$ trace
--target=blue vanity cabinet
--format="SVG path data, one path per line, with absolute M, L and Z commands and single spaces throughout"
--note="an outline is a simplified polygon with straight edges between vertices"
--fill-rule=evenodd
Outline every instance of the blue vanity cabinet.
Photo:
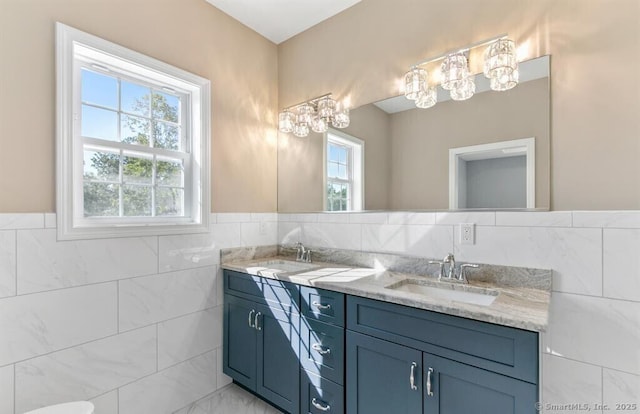
M 535 414 L 538 395 L 538 337 L 537 333 L 358 297 L 347 296 L 346 384 L 347 414 L 395 413 L 402 414 Z
M 235 272 L 225 271 L 224 320 L 224 343 L 223 372 L 234 380 L 290 414 L 300 414 L 300 366 L 299 362 L 300 344 L 299 326 L 300 322 L 299 313 L 291 311 L 299 309 L 299 291 L 297 286 L 289 283 L 265 279 Z M 283 298 L 281 303 L 276 298 Z

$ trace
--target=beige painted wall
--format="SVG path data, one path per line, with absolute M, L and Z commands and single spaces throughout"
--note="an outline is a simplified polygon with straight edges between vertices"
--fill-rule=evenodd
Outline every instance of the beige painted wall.
M 284 106 L 331 91 L 338 96 L 349 96 L 354 107 L 399 94 L 399 80 L 411 64 L 424 58 L 505 32 L 520 44 L 528 46 L 526 58 L 552 54 L 551 209 L 558 210 L 600 209 L 640 209 L 640 52 L 640 0 L 364 0 L 359 4 L 295 37 L 279 46 L 279 102 Z
M 55 105 L 54 21 L 59 21 L 210 79 L 212 83 L 212 210 L 218 212 L 241 211 L 276 211 L 276 164 L 277 52 L 275 45 L 208 4 L 203 0 L 0 0 L 0 212 L 41 212 L 55 211 Z
M 420 209 L 449 209 L 449 149 L 522 138 L 536 137 L 536 208 L 549 208 L 549 93 L 548 78 L 523 83 L 514 89 L 504 92 L 483 92 L 464 102 L 445 101 L 428 110 L 415 109 L 391 115 L 391 169 L 392 175 L 390 189 L 391 210 Z

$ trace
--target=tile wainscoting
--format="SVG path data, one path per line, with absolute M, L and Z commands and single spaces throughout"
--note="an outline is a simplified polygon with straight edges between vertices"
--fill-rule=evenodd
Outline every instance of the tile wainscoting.
M 207 234 L 57 242 L 54 214 L 0 214 L 0 414 L 19 414 L 38 407 L 70 400 L 91 399 L 96 406 L 96 414 L 167 414 L 184 408 L 228 384 L 230 380 L 221 373 L 222 345 L 222 279 L 219 273 L 219 252 L 220 248 L 277 244 L 277 213 L 258 214 L 212 214 L 212 231 Z
M 553 269 L 553 290 L 548 331 L 542 335 L 542 403 L 545 413 L 567 413 L 566 404 L 590 404 L 591 413 L 640 413 L 640 211 L 561 212 L 465 212 L 419 213 L 403 212 L 291 214 L 278 214 L 278 243 L 289 244 L 301 241 L 308 246 L 341 248 L 355 250 L 400 253 L 439 259 L 452 251 L 458 261 Z M 476 223 L 476 244 L 462 246 L 459 241 L 459 223 Z M 615 405 L 625 403 L 637 404 L 635 409 Z
M 437 259 L 452 251 L 460 261 L 554 269 L 554 284 L 549 331 L 542 336 L 543 403 L 556 405 L 546 413 L 567 412 L 557 406 L 574 403 L 607 404 L 610 412 L 639 413 L 640 410 L 616 410 L 615 403 L 640 403 L 640 212 L 521 212 L 425 213 L 215 214 L 210 234 L 60 242 L 55 241 L 55 214 L 0 214 L 0 414 L 20 414 L 26 410 L 70 399 L 92 399 L 99 414 L 205 412 L 217 399 L 244 399 L 243 390 L 225 389 L 210 401 L 206 397 L 229 383 L 221 372 L 222 294 L 219 266 L 219 248 L 296 243 L 300 241 L 310 246 L 399 253 Z M 476 223 L 476 245 L 458 244 L 459 223 Z M 246 412 L 239 408 L 236 414 L 270 411 L 252 404 Z

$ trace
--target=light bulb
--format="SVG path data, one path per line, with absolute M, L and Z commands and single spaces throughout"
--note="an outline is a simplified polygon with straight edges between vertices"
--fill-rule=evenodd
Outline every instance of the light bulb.
M 486 77 L 490 79 L 490 86 L 492 90 L 501 91 L 507 90 L 516 86 L 518 82 L 518 68 L 517 53 L 515 43 L 509 39 L 503 38 L 495 41 L 488 46 L 484 53 L 484 63 L 483 72 Z
M 423 109 L 429 108 L 434 106 L 437 102 L 437 88 L 434 86 L 429 86 L 426 90 L 421 92 L 415 102 L 416 107 Z
M 468 61 L 464 53 L 460 52 L 446 56 L 441 66 L 441 86 L 446 90 L 452 90 L 458 88 L 458 84 L 462 82 L 469 77 Z
M 284 133 L 289 133 L 293 131 L 294 124 L 295 120 L 295 115 L 288 110 L 285 110 L 279 114 L 279 130 Z
M 329 96 L 321 99 L 318 103 L 317 109 L 317 113 L 320 118 L 324 118 L 326 120 L 332 118 L 334 114 L 336 106 L 336 101 Z
M 296 123 L 294 126 L 293 130 L 293 134 L 297 137 L 304 138 L 302 137 L 307 137 L 309 134 L 309 128 L 308 124 L 304 123 Z
M 426 70 L 416 67 L 408 71 L 405 75 L 405 98 L 412 100 L 416 100 L 420 92 L 426 90 L 427 83 L 427 79 L 428 75 Z
M 344 128 L 348 127 L 350 123 L 349 110 L 348 108 L 341 104 L 337 104 L 335 114 L 332 121 L 332 125 L 337 128 Z
M 321 117 L 317 115 L 313 117 L 311 124 L 311 128 L 314 132 L 319 133 L 323 133 L 327 131 L 328 129 L 328 123 L 326 119 Z
M 476 90 L 476 86 L 475 84 L 474 77 L 471 75 L 464 80 L 456 84 L 456 87 L 450 90 L 450 95 L 452 100 L 459 101 L 467 100 L 473 96 Z

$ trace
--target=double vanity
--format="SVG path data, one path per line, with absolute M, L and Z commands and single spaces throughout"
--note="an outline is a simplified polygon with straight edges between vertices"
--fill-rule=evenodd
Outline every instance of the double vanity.
M 237 383 L 288 413 L 410 414 L 427 413 L 459 414 L 478 413 L 535 413 L 539 390 L 539 332 L 545 329 L 547 323 L 552 271 L 485 265 L 468 271 L 468 283 L 438 279 L 441 269 L 423 259 L 381 254 L 324 250 L 313 255 L 322 261 L 312 263 L 298 262 L 290 249 L 274 246 L 255 249 L 232 249 L 222 253 L 224 276 L 224 372 Z

